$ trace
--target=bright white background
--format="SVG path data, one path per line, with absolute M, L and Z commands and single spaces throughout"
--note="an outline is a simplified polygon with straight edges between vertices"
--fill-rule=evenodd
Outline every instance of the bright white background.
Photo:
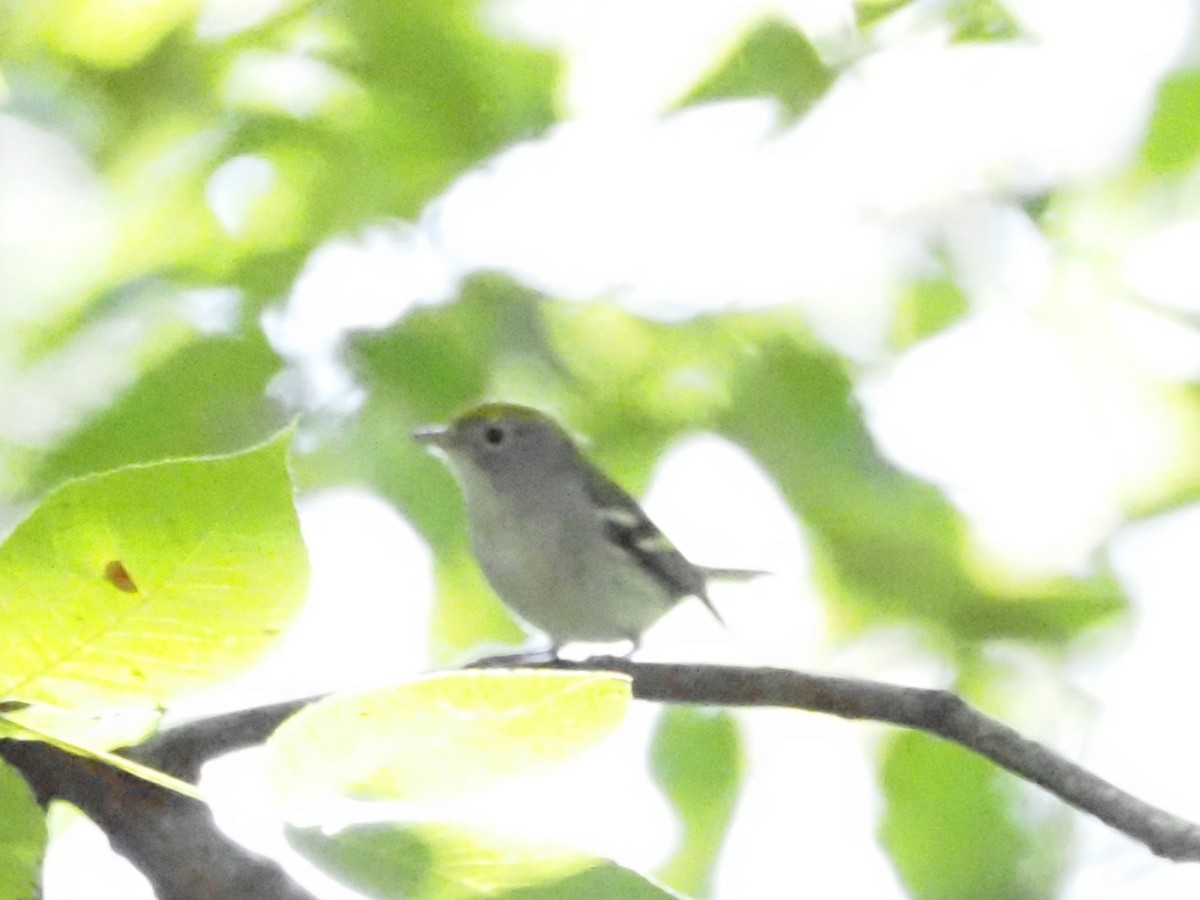
M 1159 80 L 1177 66 L 1197 63 L 1196 5 L 1182 0 L 1015 0 L 1005 4 L 1033 39 L 1008 45 L 949 45 L 940 3 L 916 2 L 890 18 L 869 48 L 853 33 L 851 6 L 838 0 L 766 3 L 749 0 L 498 0 L 484 6 L 494 29 L 563 51 L 570 63 L 563 101 L 571 117 L 542 138 L 511 148 L 460 179 L 414 223 L 384 222 L 321 247 L 267 326 L 319 404 L 350 414 L 361 396 L 334 360 L 346 329 L 385 326 L 416 305 L 446 302 L 471 271 L 496 267 L 561 298 L 609 297 L 646 316 L 674 319 L 712 310 L 798 303 L 820 337 L 861 366 L 860 396 L 878 445 L 900 465 L 939 484 L 972 522 L 979 555 L 1033 574 L 1085 571 L 1109 551 L 1137 610 L 1132 628 L 1078 651 L 1066 671 L 1019 647 L 994 650 L 1027 676 L 1027 702 L 1003 711 L 1009 721 L 1145 798 L 1200 821 L 1199 740 L 1188 705 L 1200 673 L 1194 638 L 1200 631 L 1200 509 L 1113 532 L 1129 499 L 1149 494 L 1197 444 L 1162 385 L 1200 376 L 1200 337 L 1153 307 L 1200 312 L 1200 211 L 1145 201 L 1132 210 L 1108 188 L 1138 150 Z M 766 475 L 736 447 L 699 435 L 664 456 L 646 504 L 686 553 L 707 563 L 769 568 L 776 576 L 716 595 L 732 627 L 724 632 L 685 605 L 647 637 L 644 657 L 779 663 L 936 686 L 950 674 L 904 634 L 880 634 L 850 648 L 831 647 L 808 571 L 805 536 Z M 888 898 L 905 896 L 873 836 L 880 807 L 871 756 L 880 728 L 767 710 L 744 716 L 750 775 L 717 875 L 720 898 L 775 896 L 795 877 L 801 847 L 806 896 Z M 180 715 L 388 679 L 422 669 L 432 567 L 428 548 L 390 506 L 363 491 L 341 490 L 303 498 L 300 511 L 315 573 L 309 609 L 281 649 L 252 674 L 180 710 Z M 671 853 L 672 814 L 641 772 L 654 711 L 640 706 L 618 737 L 577 765 L 593 775 L 549 777 L 472 814 L 536 833 L 552 820 L 554 837 L 647 869 Z M 798 125 L 785 125 L 771 101 L 738 101 L 663 113 L 769 12 L 803 26 L 827 61 L 847 66 L 834 87 Z M 104 191 L 69 148 L 24 123 L 0 116 L 0 209 L 32 190 L 77 245 L 77 278 L 104 253 Z M 1069 900 L 1152 900 L 1200 895 L 1200 871 L 1166 864 L 1090 819 L 1079 821 Z M 973 306 L 965 320 L 897 357 L 885 345 L 899 287 L 931 269 L 931 247 L 943 247 Z M 47 864 L 46 899 L 146 896 L 144 881 L 103 852 L 103 839 L 82 824 L 62 829 Z M 205 782 L 224 825 L 252 846 L 278 848 L 274 814 L 253 752 L 209 766 Z M 300 52 L 253 72 L 229 89 L 269 92 L 300 117 L 337 85 Z M 223 225 L 235 233 L 273 176 L 266 161 L 241 156 L 213 176 L 207 199 Z M 209 0 L 200 28 L 217 35 L 243 27 L 273 4 Z M 1052 231 L 1038 226 L 1011 197 L 1053 189 L 1061 193 Z M 547 814 L 563 783 L 595 785 L 573 820 Z M 37 228 L 2 235 L 0 262 L 36 253 Z M 0 419 L 38 423 L 14 390 L 0 398 Z M 231 298 L 206 294 L 194 304 L 217 328 Z M 614 771 L 643 788 L 618 797 L 603 787 Z M 19 319 L 14 280 L 1 305 Z M 1047 801 L 1031 788 L 1030 809 L 1045 810 Z

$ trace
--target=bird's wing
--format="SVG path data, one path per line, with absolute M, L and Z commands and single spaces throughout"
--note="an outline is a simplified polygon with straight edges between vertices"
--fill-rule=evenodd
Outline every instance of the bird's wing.
M 648 517 L 634 499 L 587 460 L 581 457 L 581 464 L 586 474 L 587 490 L 603 521 L 606 534 L 613 543 L 625 551 L 645 571 L 659 581 L 672 599 L 688 596 L 697 596 L 720 621 L 720 616 L 706 595 L 706 571 L 687 560 Z

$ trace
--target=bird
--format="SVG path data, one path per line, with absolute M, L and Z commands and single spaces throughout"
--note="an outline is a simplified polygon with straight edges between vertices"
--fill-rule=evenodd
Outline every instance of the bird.
M 565 430 L 551 417 L 533 408 L 507 403 L 488 403 L 465 411 L 446 426 L 426 427 L 413 432 L 414 439 L 444 455 L 463 493 L 470 548 L 493 591 L 518 618 L 545 634 L 551 642 L 549 653 L 555 659 L 565 644 L 630 642 L 629 655 L 638 650 L 645 631 L 685 597 L 696 597 L 723 624 L 706 591 L 709 579 L 747 579 L 766 574 L 757 570 L 704 567 L 690 562 L 648 517 L 634 498 L 585 457 Z

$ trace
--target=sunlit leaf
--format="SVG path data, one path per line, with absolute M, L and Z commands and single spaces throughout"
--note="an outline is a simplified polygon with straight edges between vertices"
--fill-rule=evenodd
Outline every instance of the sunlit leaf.
M 30 705 L 17 701 L 6 701 L 13 708 L 4 711 L 0 724 L 0 736 L 21 738 L 41 734 L 55 735 L 61 741 L 91 748 L 107 748 L 131 746 L 139 743 L 151 735 L 161 723 L 164 710 L 151 707 L 113 707 L 103 710 L 91 709 L 85 710 L 67 709 L 42 705 Z
M 384 900 L 566 900 L 666 900 L 680 896 L 615 863 L 562 847 L 549 846 L 463 826 L 426 824 L 410 826 L 374 825 L 352 827 L 330 837 L 315 829 L 288 828 L 287 837 L 292 846 L 341 882 L 370 897 Z
M 274 776 L 282 797 L 303 800 L 330 790 L 361 799 L 424 799 L 473 791 L 507 777 L 532 772 L 567 758 L 609 733 L 623 718 L 631 696 L 628 678 L 600 672 L 510 671 L 466 671 L 428 677 L 394 687 L 331 697 L 311 705 L 283 724 L 269 741 Z
M 300 606 L 307 583 L 307 559 L 299 532 L 285 460 L 287 435 L 253 450 L 232 456 L 131 467 L 70 482 L 50 494 L 0 548 L 0 696 L 73 709 L 123 705 L 157 705 L 184 689 L 200 687 L 251 662 L 270 644 Z
M 201 800 L 201 794 L 195 786 L 151 767 L 110 752 L 101 747 L 65 738 L 44 729 L 34 728 L 27 724 L 19 724 L 21 713 L 0 716 L 0 733 L 5 737 L 39 740 L 68 752 L 96 760 L 152 784 L 193 799 Z
M 47 832 L 44 813 L 38 805 L 29 787 L 19 773 L 5 762 L 0 761 L 0 896 L 8 900 L 32 900 L 40 895 L 38 890 L 42 858 L 47 844 Z
M 90 65 L 105 68 L 121 68 L 131 65 L 149 54 L 170 31 L 185 24 L 195 14 L 196 0 L 151 0 L 131 6 L 118 0 L 56 0 L 56 14 L 48 20 L 53 24 L 46 35 L 49 44 L 61 52 L 76 57 Z

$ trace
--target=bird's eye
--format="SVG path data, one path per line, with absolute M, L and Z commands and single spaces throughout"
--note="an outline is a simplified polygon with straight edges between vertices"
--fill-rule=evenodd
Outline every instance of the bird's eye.
M 487 443 L 492 446 L 498 446 L 503 443 L 506 437 L 506 433 L 504 429 L 498 426 L 490 426 L 484 433 L 484 438 Z

